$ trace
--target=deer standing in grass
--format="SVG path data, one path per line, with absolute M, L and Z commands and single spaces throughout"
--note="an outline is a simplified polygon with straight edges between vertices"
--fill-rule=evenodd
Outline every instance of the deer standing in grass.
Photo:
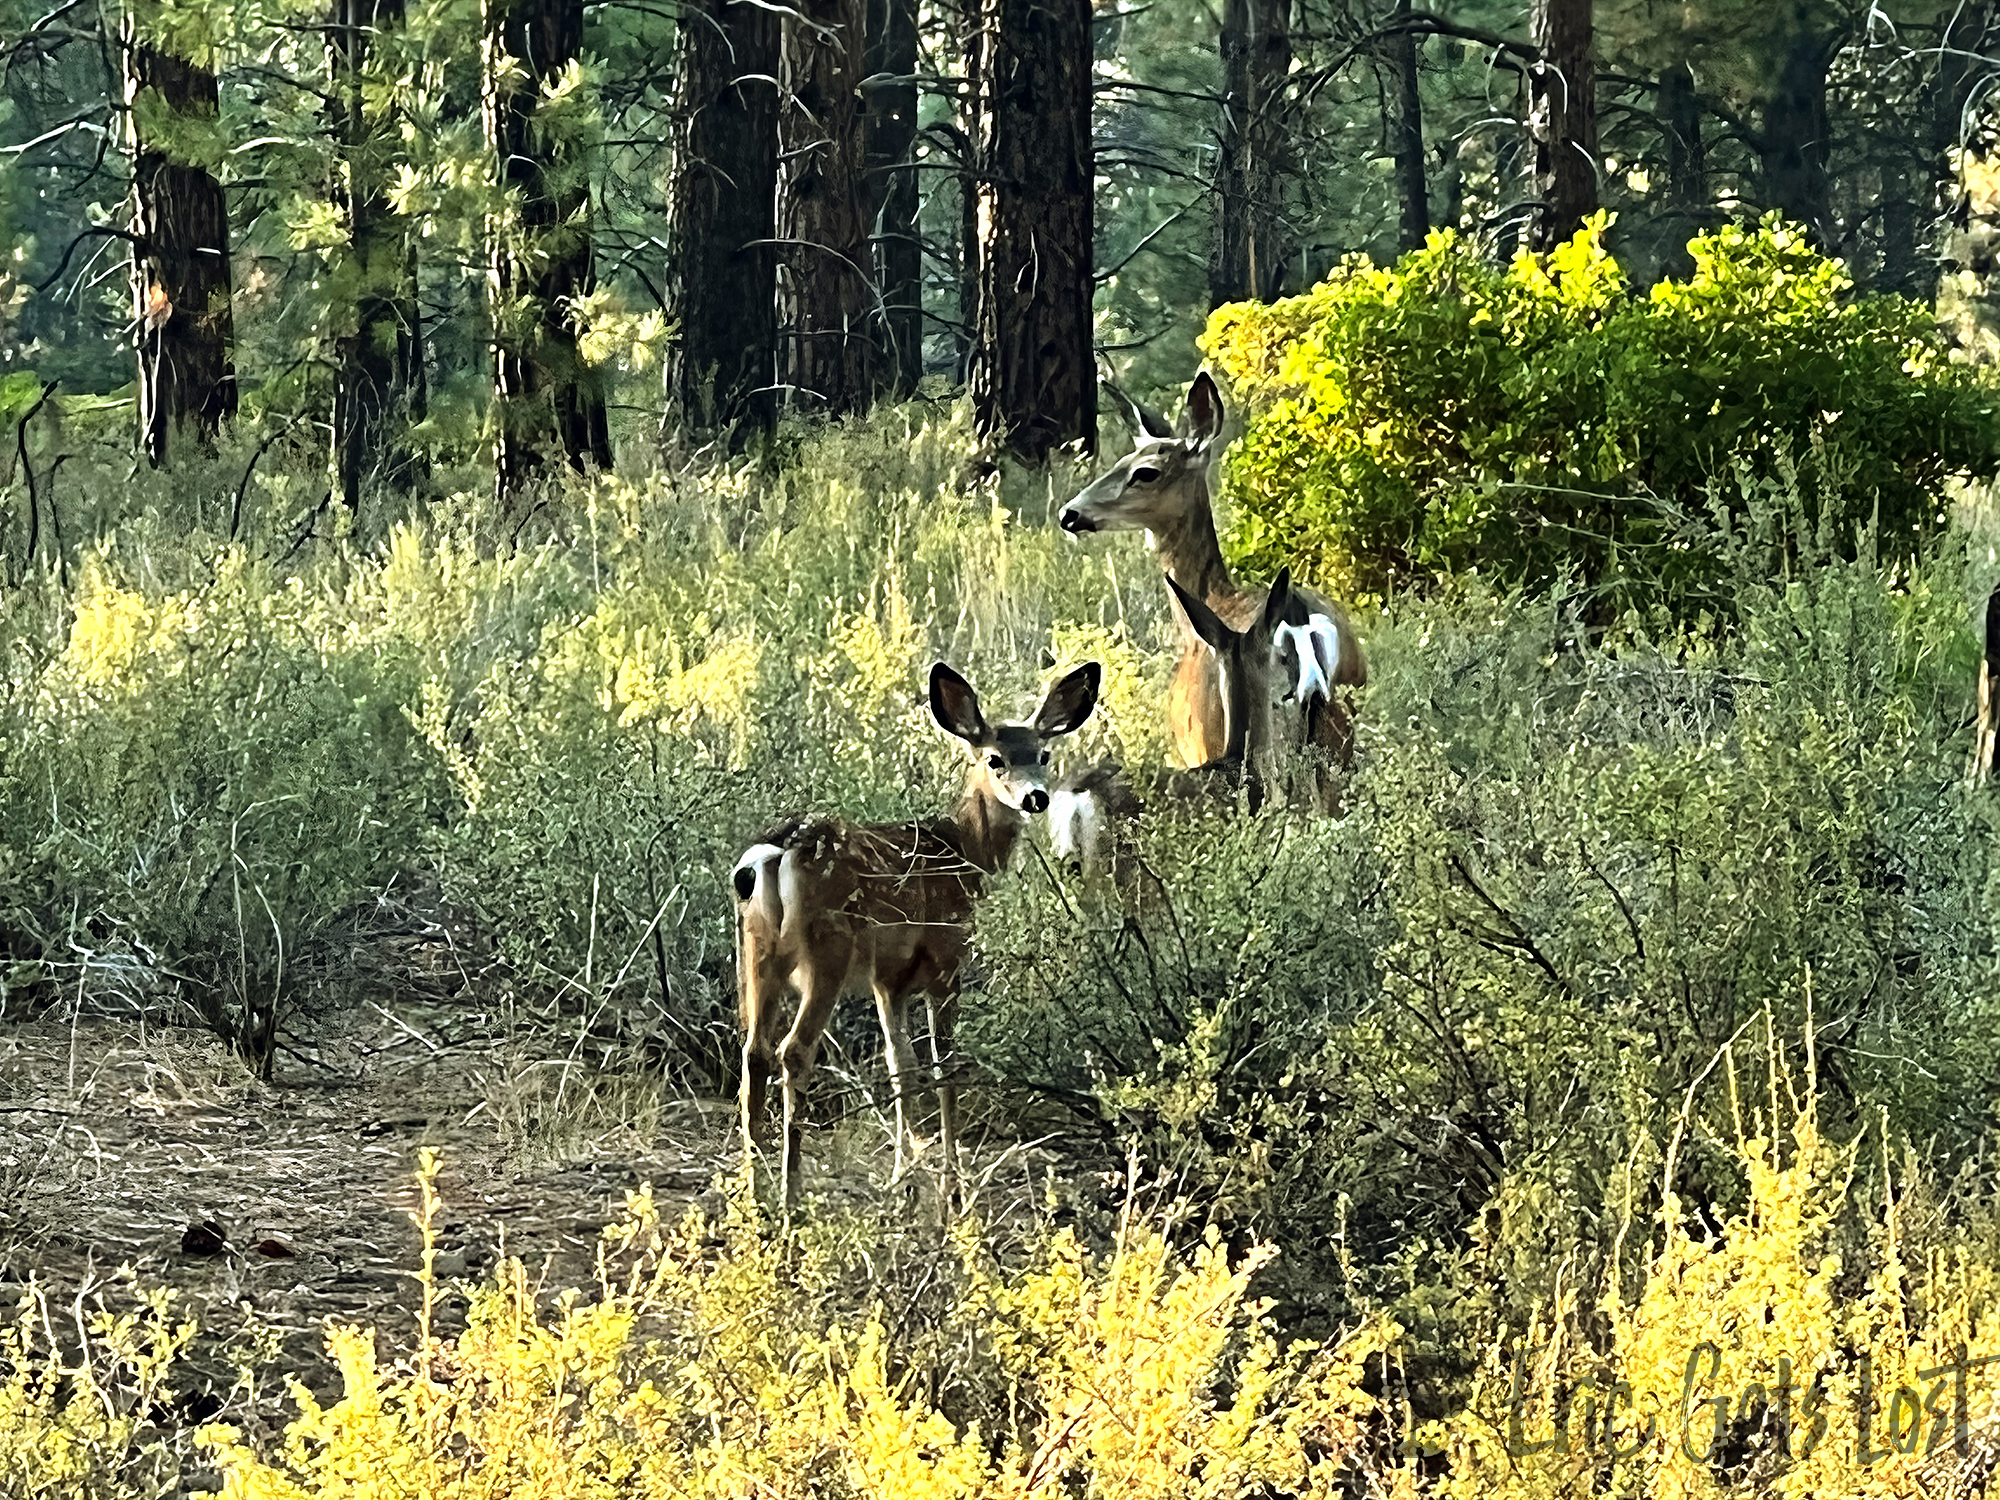
M 1245 630 L 1237 631 L 1169 575 L 1166 583 L 1180 613 L 1212 659 L 1219 688 L 1224 731 L 1221 754 L 1197 767 L 1165 770 L 1147 782 L 1146 792 L 1171 803 L 1216 803 L 1233 797 L 1240 786 L 1253 813 L 1261 806 L 1274 773 L 1279 747 L 1274 738 L 1273 709 L 1278 687 L 1292 688 L 1293 679 L 1280 673 L 1278 641 L 1292 602 L 1289 568 L 1281 571 Z M 1064 777 L 1052 794 L 1049 815 L 1053 853 L 1090 871 L 1109 870 L 1130 901 L 1133 864 L 1129 827 L 1145 811 L 1145 799 L 1116 765 L 1101 764 Z
M 834 818 L 795 817 L 768 831 L 737 863 L 730 878 L 736 899 L 741 1020 L 744 1031 L 741 1119 L 746 1151 L 753 1164 L 763 1139 L 768 1083 L 778 1074 L 783 1096 L 782 1202 L 790 1210 L 800 1177 L 801 1099 L 835 1006 L 851 989 L 868 988 L 877 1003 L 895 1102 L 897 1176 L 903 1174 L 908 1095 L 918 1076 L 904 1018 L 908 999 L 921 992 L 929 1011 L 947 1200 L 956 1202 L 955 1093 L 948 1072 L 966 924 L 989 876 L 1005 866 L 1026 822 L 1049 807 L 1048 742 L 1083 725 L 1096 703 L 1102 670 L 1094 661 L 1071 672 L 1053 686 L 1030 723 L 988 726 L 972 686 L 941 661 L 930 670 L 929 709 L 940 728 L 964 742 L 972 759 L 965 790 L 954 810 L 941 818 L 896 824 L 857 824 Z M 782 1011 L 788 990 L 799 996 L 788 1026 Z
M 1226 755 L 1228 734 L 1217 656 L 1194 625 L 1181 599 L 1187 594 L 1200 599 L 1233 630 L 1247 629 L 1263 607 L 1265 594 L 1237 586 L 1230 574 L 1217 539 L 1208 474 L 1224 419 L 1223 400 L 1205 370 L 1193 382 L 1178 435 L 1160 416 L 1126 401 L 1135 429 L 1135 449 L 1061 508 L 1057 523 L 1070 534 L 1143 529 L 1170 586 L 1183 649 L 1168 695 L 1169 727 L 1178 757 L 1189 767 L 1202 766 Z M 1279 648 L 1296 664 L 1297 705 L 1279 740 L 1319 752 L 1313 794 L 1324 808 L 1335 803 L 1337 775 L 1352 763 L 1352 713 L 1337 689 L 1365 686 L 1368 674 L 1366 658 L 1344 609 L 1314 591 L 1293 588 L 1284 612 Z

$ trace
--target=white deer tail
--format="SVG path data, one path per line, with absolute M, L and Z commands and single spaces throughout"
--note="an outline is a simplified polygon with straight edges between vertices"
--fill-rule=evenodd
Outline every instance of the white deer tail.
M 782 929 L 783 913 L 778 867 L 786 852 L 776 844 L 760 843 L 751 847 L 741 857 L 732 871 L 731 882 L 742 915 L 755 915 L 760 919 L 773 936 Z
M 1280 625 L 1274 635 L 1274 655 L 1281 661 L 1296 668 L 1296 679 L 1291 685 L 1292 694 L 1303 707 L 1331 700 L 1333 683 L 1340 677 L 1342 646 L 1339 629 L 1328 616 L 1315 612 L 1306 625 Z

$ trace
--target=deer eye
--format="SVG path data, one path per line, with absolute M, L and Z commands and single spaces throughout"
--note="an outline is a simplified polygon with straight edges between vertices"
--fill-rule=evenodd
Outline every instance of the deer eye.
M 1160 471 L 1155 467 L 1147 465 L 1133 468 L 1129 477 L 1131 484 L 1149 485 L 1157 482 L 1160 477 Z
M 1051 752 L 1046 750 L 1041 751 L 1039 759 L 1041 764 L 1047 765 L 1051 759 Z
M 999 754 L 993 754 L 989 756 L 988 762 L 989 768 L 996 771 L 1000 771 L 1005 769 L 1005 761 Z

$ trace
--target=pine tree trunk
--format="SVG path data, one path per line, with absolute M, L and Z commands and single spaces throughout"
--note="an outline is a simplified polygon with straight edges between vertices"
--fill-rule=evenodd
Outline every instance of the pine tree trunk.
M 1093 363 L 1093 158 L 1090 117 L 1092 44 L 1090 0 L 970 0 L 974 22 L 966 59 L 969 93 L 974 109 L 972 141 L 977 235 L 977 300 L 970 382 L 977 428 L 1031 462 L 1042 462 L 1057 446 L 1077 440 L 1095 447 L 1096 387 Z
M 1660 76 L 1657 93 L 1657 112 L 1665 138 L 1668 167 L 1668 194 L 1677 204 L 1694 210 L 1707 207 L 1708 193 L 1705 151 L 1699 106 L 1692 69 L 1685 62 L 1669 68 Z
M 1700 107 L 1691 68 L 1683 62 L 1665 70 L 1657 81 L 1656 110 L 1666 148 L 1666 205 L 1660 219 L 1666 239 L 1659 258 L 1660 274 L 1681 280 L 1692 274 L 1693 262 L 1686 244 L 1708 222 L 1709 194 Z
M 1571 238 L 1598 205 L 1596 178 L 1597 148 L 1592 0 L 1534 0 L 1531 35 L 1540 57 L 1529 69 L 1529 136 L 1532 143 L 1537 202 L 1529 233 L 1529 249 L 1546 253 Z
M 489 227 L 489 297 L 493 320 L 493 369 L 496 412 L 496 485 L 504 497 L 537 471 L 544 445 L 558 446 L 572 465 L 612 466 L 607 416 L 600 381 L 581 363 L 570 300 L 588 294 L 594 286 L 588 180 L 573 149 L 535 129 L 535 115 L 544 87 L 559 78 L 580 53 L 584 14 L 583 0 L 485 0 L 484 123 L 500 186 L 517 197 L 516 220 Z
M 779 383 L 799 408 L 838 414 L 864 410 L 875 392 L 877 319 L 866 206 L 864 120 L 860 96 L 866 37 L 864 0 L 796 0 L 783 19 L 780 116 L 778 327 Z
M 203 167 L 176 163 L 144 138 L 140 95 L 151 92 L 151 108 L 189 119 L 214 119 L 218 110 L 217 84 L 212 71 L 154 49 L 128 31 L 124 45 L 125 99 L 133 125 L 133 183 L 130 229 L 135 238 L 131 270 L 138 347 L 140 444 L 150 465 L 166 465 L 177 433 L 188 432 L 200 447 L 210 447 L 223 421 L 236 413 L 238 394 L 233 368 L 233 330 L 227 208 L 221 183 Z
M 387 203 L 386 138 L 367 121 L 363 106 L 364 75 L 374 36 L 402 24 L 405 0 L 333 0 L 327 36 L 334 130 L 343 154 L 344 178 L 335 191 L 346 208 L 350 240 L 349 269 L 355 290 L 351 324 L 335 337 L 333 465 L 339 496 L 351 512 L 358 512 L 364 490 L 373 487 L 407 492 L 418 465 L 404 437 L 410 427 L 423 418 L 426 401 L 414 242 Z
M 1968 223 L 1968 202 L 1954 150 L 1963 144 L 1966 106 L 1988 73 L 1970 66 L 1971 59 L 1993 55 L 1995 4 L 1987 0 L 1950 12 L 1940 35 L 1934 73 L 1920 101 L 1928 130 L 1923 144 L 1929 179 L 1925 220 L 1916 230 L 1909 294 L 1928 301 L 1936 298 L 1948 238 Z
M 1827 72 L 1835 49 L 1828 38 L 1800 32 L 1786 42 L 1783 62 L 1774 90 L 1764 102 L 1758 143 L 1764 202 L 1804 228 L 1817 248 L 1830 252 L 1838 237 L 1833 217 L 1828 155 Z
M 668 303 L 678 336 L 669 358 L 666 389 L 683 425 L 692 430 L 730 431 L 736 444 L 770 426 L 775 413 L 775 201 L 778 173 L 778 88 L 780 28 L 778 11 L 753 0 L 683 0 L 680 15 Z
M 1397 95 L 1397 112 L 1394 122 L 1394 168 L 1399 204 L 1399 246 L 1405 252 L 1421 248 L 1429 234 L 1430 224 L 1416 37 L 1412 31 L 1403 28 L 1390 38 L 1389 58 Z M 1399 0 L 1397 18 L 1407 18 L 1410 10 L 1409 0 Z
M 1291 61 L 1291 0 L 1224 0 L 1220 38 L 1225 94 L 1218 139 L 1214 230 L 1208 275 L 1211 306 L 1238 299 L 1273 300 L 1280 294 L 1292 249 L 1285 226 L 1283 200 L 1289 139 L 1285 92 Z
M 923 373 L 922 269 L 918 219 L 919 186 L 912 158 L 918 127 L 918 36 L 916 0 L 867 0 L 867 40 L 864 75 L 879 80 L 868 87 L 866 124 L 867 220 L 873 230 L 875 278 L 880 291 L 877 340 L 888 391 L 898 397 L 914 394 Z

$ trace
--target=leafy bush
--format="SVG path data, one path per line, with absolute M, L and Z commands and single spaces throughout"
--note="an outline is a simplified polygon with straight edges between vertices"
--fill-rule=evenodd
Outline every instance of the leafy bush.
M 1415 1442 L 1446 1461 L 1438 1496 L 1550 1500 L 1614 1492 L 1702 1497 L 1746 1494 L 1879 1497 L 1983 1494 L 1987 1465 L 1971 1445 L 1989 1441 L 1991 1360 L 2000 1353 L 2000 1307 L 1991 1257 L 1975 1238 L 1937 1230 L 1937 1200 L 1919 1167 L 1889 1162 L 1892 1141 L 1872 1130 L 1838 1145 L 1825 1135 L 1809 1031 L 1803 1071 L 1775 1031 L 1721 1057 L 1737 1113 L 1721 1137 L 1727 1169 L 1741 1181 L 1741 1206 L 1719 1223 L 1691 1222 L 1673 1185 L 1686 1119 L 1667 1138 L 1655 1212 L 1635 1221 L 1630 1198 L 1610 1204 L 1631 1257 L 1596 1286 L 1557 1290 L 1532 1324 L 1488 1345 L 1465 1413 L 1425 1425 Z M 1880 1153 L 1875 1192 L 1860 1188 L 1856 1157 L 1863 1149 Z
M 273 1013 L 301 944 L 365 892 L 388 879 L 419 836 L 441 790 L 403 713 L 414 665 L 382 631 L 350 616 L 331 629 L 343 603 L 337 581 L 279 577 L 234 549 L 218 549 L 208 579 L 179 589 L 131 587 L 105 562 L 88 567 L 66 622 L 59 606 L 37 616 L 20 604 L 6 662 L 0 748 L 0 954 L 17 960 L 6 982 L 18 987 L 52 982 L 145 1005 L 175 982 L 211 1024 L 268 1063 L 255 1017 Z
M 396 526 L 372 548 L 328 538 L 283 566 L 180 525 L 152 502 L 114 527 L 69 594 L 51 577 L 6 598 L 0 788 L 0 980 L 12 993 L 144 1007 L 183 997 L 237 1038 L 294 983 L 300 948 L 361 897 L 411 873 L 432 881 L 512 967 L 521 996 L 583 1014 L 703 1089 L 727 1089 L 735 1052 L 727 866 L 760 827 L 803 806 L 885 818 L 933 812 L 953 794 L 962 763 L 920 707 L 923 667 L 945 654 L 969 672 L 997 713 L 1031 692 L 1043 652 L 1108 663 L 1106 705 L 1085 739 L 1092 752 L 1159 758 L 1162 596 L 1151 575 L 1119 597 L 1116 559 L 1085 559 L 1044 518 L 1071 475 L 983 475 L 967 415 L 886 409 L 865 423 L 793 432 L 786 464 L 731 463 L 554 491 L 528 521 L 466 496 L 433 521 Z M 253 508 L 244 529 L 262 535 L 271 518 Z
M 1873 518 L 1884 551 L 1906 557 L 1943 521 L 1943 483 L 1954 474 L 1992 475 L 2000 461 L 1992 386 L 1952 359 L 1927 307 L 1895 296 L 1853 295 L 1845 272 L 1786 225 L 1727 226 L 1692 242 L 1693 276 L 1634 299 L 1601 242 L 1601 217 L 1544 260 L 1526 254 L 1497 270 L 1448 230 L 1388 268 L 1353 259 L 1310 293 L 1271 305 L 1227 305 L 1213 314 L 1202 347 L 1254 414 L 1226 469 L 1238 512 L 1229 546 L 1247 564 L 1269 570 L 1289 561 L 1349 597 L 1368 598 L 1474 571 L 1502 589 L 1574 580 L 1624 600 L 1666 597 L 1693 611 L 1726 603 L 1711 553 L 1712 521 L 1741 514 L 1741 493 L 1793 468 L 1806 474 L 1813 521 L 1852 554 L 1856 532 Z
M 1377 621 L 1359 768 L 1342 821 L 1165 818 L 1139 836 L 1149 883 L 1123 897 L 1032 863 L 981 910 L 979 992 L 966 1001 L 965 1045 L 992 1074 L 1067 1100 L 1126 1132 L 1218 1222 L 1282 1245 L 1301 1314 L 1332 1313 L 1372 1298 L 1441 1299 L 1436 1318 L 1526 1317 L 1557 1279 L 1608 1258 L 1617 1225 L 1604 1208 L 1628 1173 L 1655 1169 L 1659 1141 L 1691 1091 L 1701 1120 L 1727 1119 L 1715 1052 L 1768 1007 L 1792 1030 L 1814 996 L 1831 1128 L 1849 1136 L 1882 1107 L 1947 1161 L 1978 1151 L 1992 1079 L 1994 805 L 1960 786 L 1970 660 L 1963 552 L 1943 544 L 1894 582 L 1875 566 L 1814 553 L 1803 578 L 1743 585 L 1733 630 L 1626 627 L 1591 645 L 1564 604 L 1487 595 L 1474 583 L 1399 602 Z M 1719 1216 L 1734 1210 L 1732 1175 L 1705 1132 L 1687 1149 L 1681 1193 Z M 1752 529 L 1780 527 L 1755 501 Z
M 661 1226 L 648 1191 L 631 1194 L 627 1221 L 605 1231 L 599 1284 L 588 1297 L 565 1294 L 546 1315 L 518 1261 L 474 1292 L 468 1330 L 450 1342 L 430 1334 L 432 1162 L 424 1176 L 426 1246 L 417 1342 L 406 1358 L 385 1364 L 368 1328 L 330 1331 L 346 1393 L 325 1406 L 297 1387 L 298 1414 L 278 1454 L 264 1458 L 229 1427 L 207 1433 L 230 1496 L 258 1500 L 407 1495 L 715 1496 L 1012 1497 L 1047 1489 L 1097 1495 L 1227 1498 L 1279 1486 L 1292 1495 L 1332 1494 L 1361 1437 L 1363 1337 L 1342 1347 L 1282 1352 L 1247 1290 L 1263 1253 L 1232 1263 L 1213 1241 L 1180 1258 L 1157 1229 L 1136 1221 L 1121 1228 L 1109 1256 L 1093 1255 L 1066 1231 L 1046 1236 L 1019 1269 L 1002 1271 L 973 1224 L 928 1256 L 927 1277 L 944 1281 L 929 1330 L 891 1285 L 887 1303 L 859 1309 L 839 1292 L 849 1260 L 884 1248 L 864 1226 L 824 1226 L 791 1247 L 767 1241 L 754 1219 L 689 1217 L 678 1227 Z M 941 1369 L 938 1356 L 953 1346 L 979 1351 L 976 1361 Z M 927 1389 L 978 1415 L 954 1420 Z

